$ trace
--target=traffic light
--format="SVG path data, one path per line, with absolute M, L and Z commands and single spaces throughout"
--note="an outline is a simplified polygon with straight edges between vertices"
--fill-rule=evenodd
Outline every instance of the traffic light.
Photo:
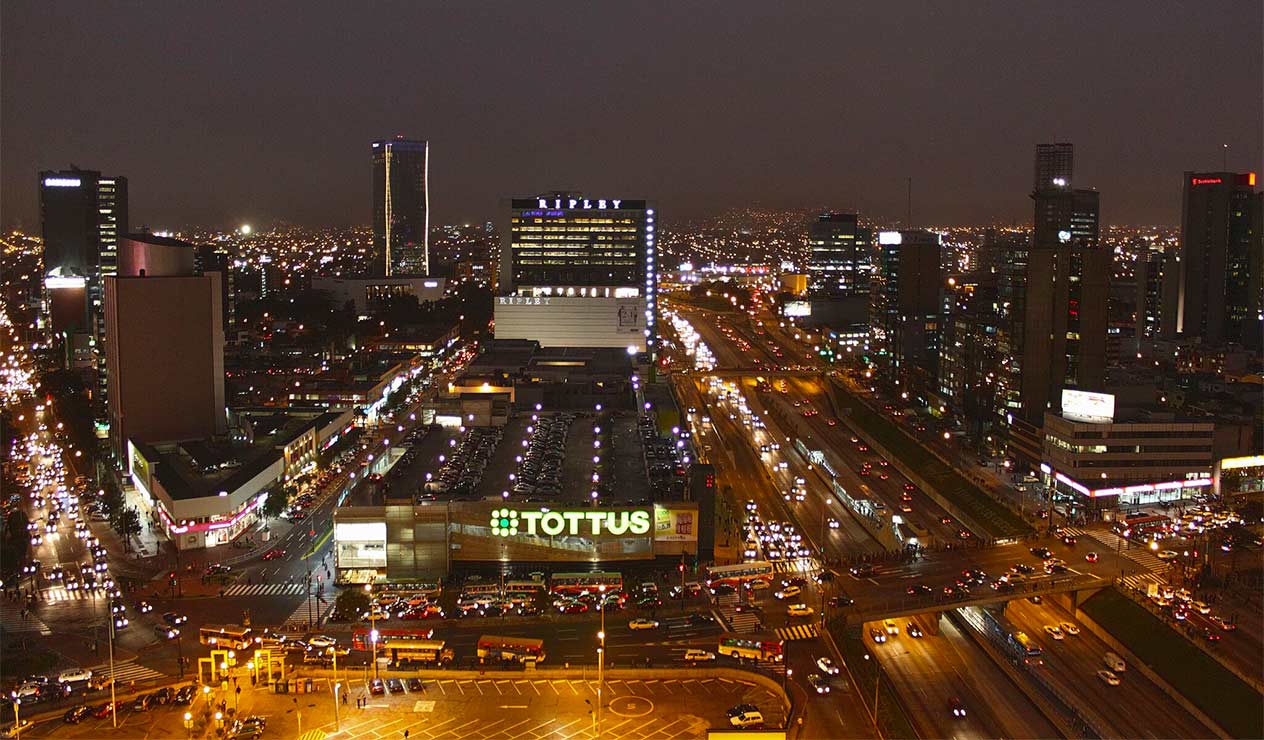
M 709 473 L 705 475 L 704 482 L 704 487 L 709 488 L 715 488 L 715 478 L 714 474 Z
M 683 573 L 685 568 L 683 561 L 682 563 L 678 564 L 678 572 L 679 572 Z

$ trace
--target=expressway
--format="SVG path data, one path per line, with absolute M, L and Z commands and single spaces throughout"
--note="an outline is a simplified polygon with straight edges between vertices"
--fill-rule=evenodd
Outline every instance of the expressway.
M 982 738 L 1045 738 L 1058 736 L 1058 731 L 986 655 L 948 619 L 938 619 L 939 635 L 925 629 L 922 637 L 911 637 L 908 627 L 913 621 L 902 619 L 896 621 L 900 633 L 881 645 L 870 645 L 887 675 L 892 680 L 908 708 L 915 727 L 923 737 Z M 863 634 L 868 635 L 871 629 L 880 629 L 882 625 L 876 622 L 865 625 Z M 964 716 L 956 716 L 953 711 L 954 698 Z
M 1097 718 L 1096 727 L 1109 737 L 1128 738 L 1213 737 L 1215 733 L 1182 708 L 1157 686 L 1134 669 L 1119 672 L 1120 685 L 1109 686 L 1095 674 L 1106 667 L 1102 658 L 1110 648 L 1087 630 L 1055 640 L 1044 630 L 1045 626 L 1070 621 L 1060 609 L 1049 603 L 1038 605 L 1023 600 L 1010 602 L 1005 614 L 1014 625 L 1036 639 L 1044 653 L 1044 666 L 1033 669 L 1043 672 L 1062 694 L 1071 696 L 1078 706 L 1092 711 L 1086 716 Z

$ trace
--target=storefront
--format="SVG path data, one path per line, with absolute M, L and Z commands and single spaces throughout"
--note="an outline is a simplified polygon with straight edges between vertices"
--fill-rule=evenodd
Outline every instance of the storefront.
M 358 583 L 377 578 L 410 580 L 447 577 L 453 567 L 504 564 L 568 565 L 647 561 L 660 557 L 698 554 L 698 504 L 686 502 L 640 507 L 562 507 L 489 501 L 422 504 L 417 506 L 341 507 L 334 512 L 336 565 L 341 583 Z

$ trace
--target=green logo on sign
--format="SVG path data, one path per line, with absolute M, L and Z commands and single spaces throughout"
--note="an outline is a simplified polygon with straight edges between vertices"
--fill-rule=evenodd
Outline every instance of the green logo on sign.
M 491 520 L 490 525 L 494 536 L 512 536 L 518 534 L 518 512 L 510 509 L 496 509 L 491 512 Z

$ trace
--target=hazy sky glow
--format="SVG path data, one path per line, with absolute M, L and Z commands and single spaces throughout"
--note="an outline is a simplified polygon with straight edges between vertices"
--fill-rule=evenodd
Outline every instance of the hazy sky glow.
M 1028 220 L 1032 149 L 1037 141 L 1075 142 L 1077 185 L 1099 188 L 1106 223 L 1176 223 L 1182 170 L 1220 168 L 1222 143 L 1229 143 L 1229 168 L 1262 170 L 1262 5 L 1257 2 L 870 2 L 376 3 L 316 2 L 61 2 L 6 0 L 0 7 L 0 193 L 4 226 L 38 227 L 37 170 L 74 164 L 130 177 L 132 224 L 158 227 L 239 223 L 369 224 L 370 217 L 370 140 L 398 132 L 431 140 L 432 223 L 496 218 L 501 198 L 569 186 L 594 195 L 655 198 L 665 215 L 700 215 L 737 205 L 855 208 L 880 219 L 904 216 L 906 176 L 914 178 L 914 221 L 929 223 Z

